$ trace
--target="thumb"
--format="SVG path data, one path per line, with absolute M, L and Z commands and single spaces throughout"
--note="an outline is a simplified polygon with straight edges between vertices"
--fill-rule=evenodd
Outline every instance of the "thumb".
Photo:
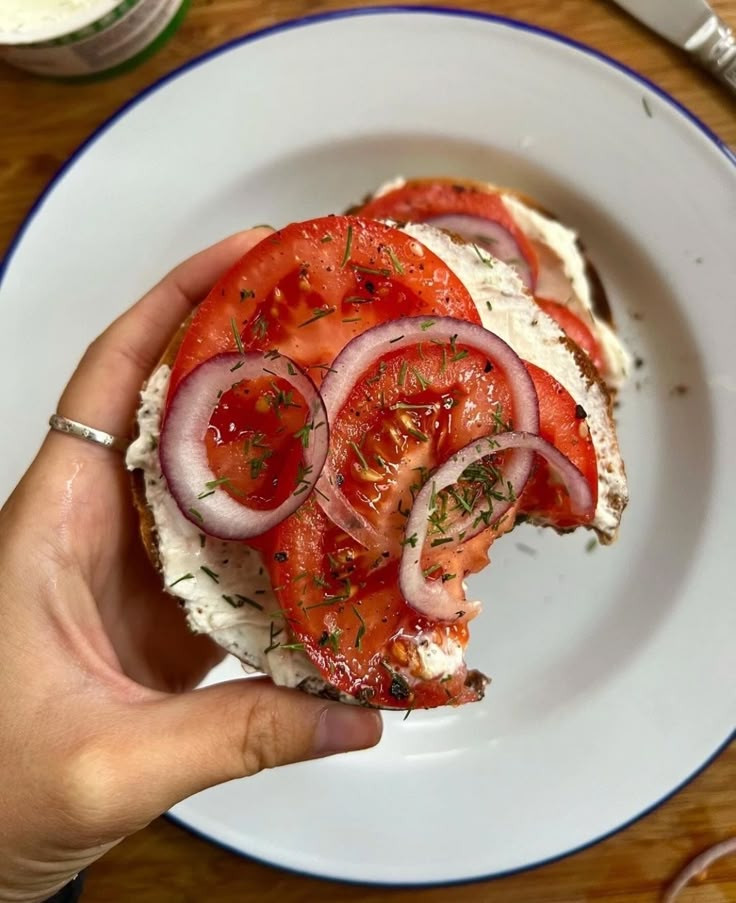
M 139 703 L 133 732 L 128 724 L 123 746 L 116 742 L 115 757 L 120 763 L 120 788 L 111 788 L 118 803 L 129 811 L 119 812 L 123 834 L 138 829 L 182 799 L 208 787 L 271 767 L 374 746 L 381 738 L 382 724 L 379 712 L 325 700 L 299 691 L 275 687 L 268 679 L 241 679 L 182 694 Z M 136 793 L 129 793 L 132 782 Z

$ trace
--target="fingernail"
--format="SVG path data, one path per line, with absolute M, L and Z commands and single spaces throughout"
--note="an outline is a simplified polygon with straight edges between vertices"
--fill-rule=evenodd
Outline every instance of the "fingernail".
M 378 712 L 354 707 L 343 704 L 332 704 L 323 710 L 319 719 L 315 736 L 315 755 L 319 757 L 342 752 L 367 748 L 375 745 L 380 740 L 382 732 L 382 721 Z

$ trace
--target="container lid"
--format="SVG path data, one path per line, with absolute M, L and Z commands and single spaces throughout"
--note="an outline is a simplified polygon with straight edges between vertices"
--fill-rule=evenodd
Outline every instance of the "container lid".
M 55 39 L 83 29 L 92 24 L 125 2 L 125 0 L 0 0 L 0 45 L 31 44 Z M 142 3 L 147 0 L 137 0 Z

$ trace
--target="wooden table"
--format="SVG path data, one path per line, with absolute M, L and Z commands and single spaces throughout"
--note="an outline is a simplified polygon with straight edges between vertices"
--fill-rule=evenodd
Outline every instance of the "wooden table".
M 731 747 L 675 798 L 627 830 L 590 849 L 549 866 L 504 879 L 449 889 L 411 890 L 364 889 L 291 875 L 238 857 L 197 838 L 162 818 L 120 845 L 90 870 L 85 902 L 187 903 L 197 901 L 252 903 L 333 903 L 337 901 L 437 903 L 441 901 L 512 903 L 654 903 L 663 885 L 693 854 L 736 831 L 736 746 Z M 0 66 L 0 250 L 4 250 L 38 193 L 76 146 L 119 105 L 155 79 L 190 58 L 230 38 L 294 16 L 358 4 L 333 0 L 195 0 L 182 28 L 163 50 L 133 72 L 109 81 L 71 87 L 36 79 Z M 736 149 L 736 106 L 726 93 L 678 53 L 603 0 L 468 0 L 462 5 L 518 18 L 561 32 L 596 47 L 643 73 L 687 106 Z M 736 902 L 736 861 L 729 859 L 714 867 L 705 884 L 684 894 L 683 900 L 704 903 Z M 714 0 L 713 7 L 736 27 L 736 0 Z

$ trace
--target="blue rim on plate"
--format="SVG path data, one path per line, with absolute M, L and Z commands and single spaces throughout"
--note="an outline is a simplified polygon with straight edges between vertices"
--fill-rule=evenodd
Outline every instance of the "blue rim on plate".
M 415 882 L 405 883 L 373 881 L 361 881 L 344 878 L 339 878 L 314 872 L 308 872 L 255 856 L 213 837 L 187 823 L 172 813 L 165 813 L 165 817 L 194 836 L 227 850 L 242 858 L 297 876 L 328 881 L 333 883 L 364 887 L 377 887 L 411 889 L 427 889 L 435 887 L 451 887 L 477 883 L 509 877 L 549 865 L 584 851 L 622 832 L 653 812 L 681 791 L 710 766 L 727 748 L 736 737 L 736 728 L 707 760 L 670 792 L 641 812 L 607 832 L 583 844 L 553 856 L 510 869 L 458 879 L 420 883 Z
M 585 44 L 545 28 L 507 17 L 467 10 L 434 7 L 397 5 L 332 11 L 282 22 L 234 39 L 187 62 L 160 78 L 124 104 L 84 140 L 51 180 L 35 202 L 16 232 L 0 265 L 0 287 L 14 254 L 24 235 L 52 191 L 86 150 L 131 109 L 174 79 L 233 48 L 263 39 L 271 35 L 332 20 L 363 16 L 403 14 L 421 14 L 475 19 L 496 24 L 511 29 L 535 34 L 569 47 L 622 73 L 660 98 L 693 124 L 726 158 L 736 168 L 736 154 L 701 120 L 686 107 L 657 85 L 628 66 Z M 624 830 L 651 813 L 669 800 L 698 776 L 736 739 L 736 727 L 713 753 L 684 780 L 653 804 L 613 829 L 585 843 L 559 854 L 512 869 L 447 881 L 420 883 L 372 882 L 341 879 L 292 868 L 250 855 L 191 826 L 175 815 L 167 813 L 169 819 L 193 834 L 245 858 L 295 874 L 353 885 L 370 886 L 419 888 L 460 885 L 513 875 L 555 862 L 589 848 Z
M 83 141 L 52 178 L 31 207 L 25 218 L 14 234 L 6 253 L 0 261 L 0 287 L 15 251 L 26 231 L 53 189 L 88 148 L 131 109 L 171 81 L 190 70 L 236 47 L 260 40 L 271 35 L 332 20 L 363 16 L 414 13 L 474 19 L 494 23 L 511 29 L 536 34 L 572 48 L 604 63 L 639 83 L 658 96 L 691 122 L 736 168 L 736 155 L 715 132 L 685 106 L 653 82 L 633 69 L 602 52 L 583 43 L 548 29 L 508 17 L 467 10 L 438 7 L 396 5 L 383 7 L 370 7 L 333 11 L 297 18 L 276 24 L 231 40 L 188 61 L 157 80 L 126 102 Z

